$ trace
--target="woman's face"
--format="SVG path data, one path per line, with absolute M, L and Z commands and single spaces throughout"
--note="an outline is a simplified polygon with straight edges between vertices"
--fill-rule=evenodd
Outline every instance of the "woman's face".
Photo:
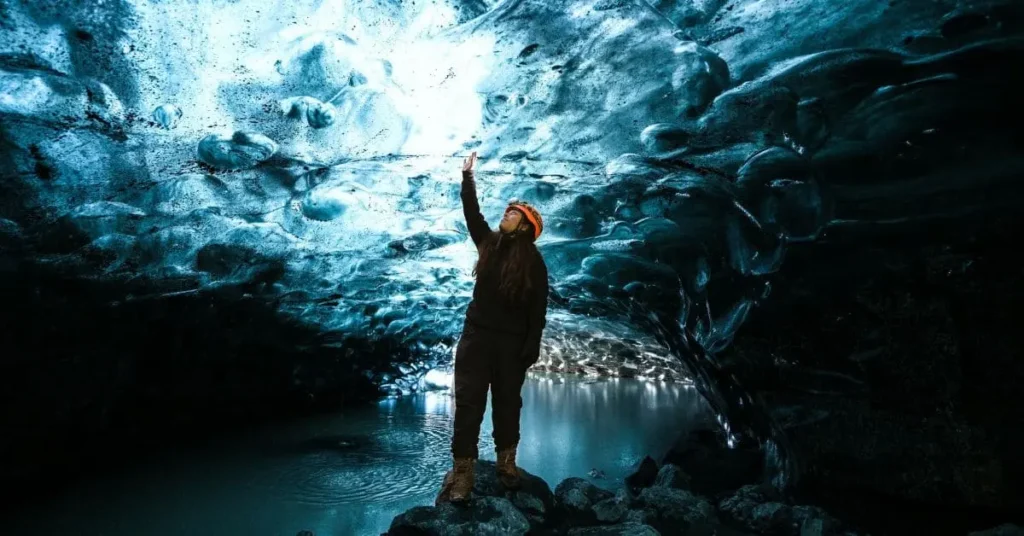
M 505 212 L 499 226 L 500 231 L 507 233 L 515 231 L 519 226 L 522 221 L 523 217 L 520 211 L 514 209 L 510 209 Z

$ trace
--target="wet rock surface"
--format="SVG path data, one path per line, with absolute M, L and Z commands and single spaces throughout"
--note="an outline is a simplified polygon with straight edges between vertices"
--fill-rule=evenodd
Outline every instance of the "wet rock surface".
M 678 466 L 688 479 L 688 486 L 684 489 L 690 489 L 698 493 L 714 496 L 757 481 L 761 476 L 764 469 L 765 456 L 760 446 L 747 443 L 730 447 L 724 433 L 719 430 L 707 428 L 700 428 L 690 432 L 684 437 L 680 438 L 664 457 L 662 461 L 667 467 Z M 658 478 L 672 480 L 677 478 L 670 473 L 663 475 L 659 473 Z
M 849 535 L 855 533 L 818 507 L 791 504 L 771 487 L 750 485 L 731 492 L 718 502 L 678 487 L 689 478 L 680 468 L 667 463 L 659 468 L 653 461 L 655 473 L 663 476 L 635 494 L 627 483 L 614 493 L 577 478 L 569 478 L 558 484 L 552 493 L 544 481 L 528 473 L 525 488 L 517 492 L 503 491 L 496 483 L 491 462 L 477 462 L 478 480 L 473 496 L 467 503 L 457 506 L 447 502 L 442 492 L 435 507 L 415 507 L 395 518 L 388 535 L 412 534 L 429 535 L 468 534 L 475 529 L 489 535 L 500 526 L 507 527 L 507 534 L 559 534 L 589 536 L 624 536 L 716 534 L 728 535 L 761 534 L 803 536 L 810 535 Z M 529 525 L 520 524 L 519 515 L 531 518 Z M 529 507 L 533 503 L 545 503 L 545 510 Z
M 626 478 L 626 484 L 631 490 L 636 491 L 653 485 L 659 475 L 659 470 L 657 464 L 653 458 L 648 456 L 640 461 L 634 472 Z
M 507 490 L 498 482 L 495 462 L 478 460 L 476 464 L 476 474 L 472 497 L 485 499 L 484 510 L 504 509 L 510 519 L 501 522 L 510 524 L 510 533 L 523 533 L 539 530 L 555 509 L 558 497 L 544 480 L 524 471 L 519 490 Z M 463 505 L 453 505 L 449 498 L 450 489 L 447 485 L 442 487 L 436 499 L 434 507 L 419 507 L 396 518 L 389 533 L 403 534 L 411 530 L 425 530 L 429 533 L 448 533 L 445 524 L 433 525 L 438 516 L 460 526 L 450 529 L 470 534 L 475 530 L 485 531 L 493 530 L 490 525 L 478 525 L 483 520 L 489 519 L 487 514 L 479 512 L 479 508 L 467 508 Z M 522 515 L 525 522 L 525 530 L 517 517 Z
M 466 536 L 478 534 L 483 535 L 525 535 L 530 531 L 530 525 L 527 519 L 508 499 L 497 497 L 483 497 L 475 500 L 470 508 L 461 507 L 446 503 L 436 507 L 421 507 L 409 511 L 396 518 L 387 534 L 400 536 L 405 535 L 440 534 Z

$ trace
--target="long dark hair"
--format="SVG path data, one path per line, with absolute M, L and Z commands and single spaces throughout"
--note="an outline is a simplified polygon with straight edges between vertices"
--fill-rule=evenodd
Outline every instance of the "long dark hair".
M 538 256 L 534 242 L 535 237 L 532 225 L 525 224 L 514 233 L 505 234 L 499 231 L 493 232 L 481 242 L 479 249 L 479 257 L 472 274 L 479 279 L 481 275 L 488 278 L 496 275 L 499 279 L 499 291 L 510 303 L 525 303 L 535 283 L 532 279 L 533 268 Z

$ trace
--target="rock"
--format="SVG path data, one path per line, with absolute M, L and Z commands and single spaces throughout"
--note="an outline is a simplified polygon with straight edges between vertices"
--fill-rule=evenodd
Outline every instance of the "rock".
M 524 515 L 532 527 L 537 528 L 546 522 L 555 505 L 555 497 L 546 481 L 523 470 L 520 489 L 513 491 L 505 490 L 498 481 L 495 470 L 495 461 L 478 460 L 476 464 L 473 498 L 488 497 L 498 497 L 509 501 Z M 446 476 L 442 489 L 435 501 L 435 506 L 440 506 L 448 503 L 449 477 Z
M 799 525 L 799 536 L 828 536 L 828 535 L 837 534 L 827 526 L 825 521 L 820 519 L 811 519 Z
M 599 502 L 592 507 L 598 521 L 605 523 L 616 523 L 622 520 L 628 512 L 628 505 L 622 501 L 617 497 L 612 497 Z
M 562 511 L 571 524 L 578 525 L 591 524 L 596 521 L 596 513 L 592 507 L 602 501 L 615 497 L 612 493 L 597 487 L 584 479 L 573 477 L 562 481 L 555 489 L 554 494 L 556 507 Z
M 527 517 L 532 527 L 536 528 L 541 526 L 547 521 L 546 517 L 550 511 L 549 505 L 545 504 L 541 498 L 533 494 L 521 491 L 517 491 L 511 494 L 512 503 Z
M 484 536 L 525 535 L 531 528 L 529 520 L 507 498 L 486 496 L 472 499 L 464 505 L 457 506 L 449 502 L 434 507 L 428 506 L 415 507 L 397 516 L 392 522 L 387 534 L 391 536 L 421 535 L 444 536 Z
M 1009 523 L 981 531 L 970 532 L 969 536 L 1024 536 L 1024 527 Z
M 745 485 L 737 490 L 730 496 L 719 502 L 719 509 L 724 512 L 729 512 L 735 514 L 733 517 L 737 519 L 746 516 L 740 512 L 747 512 L 756 505 L 781 499 L 781 497 L 775 489 L 764 485 Z
M 798 505 L 791 508 L 793 524 L 799 528 L 799 536 L 827 536 L 841 533 L 842 527 L 842 523 L 830 515 L 819 507 L 803 505 Z
M 779 534 L 797 536 L 804 536 L 838 534 L 842 527 L 840 522 L 818 507 L 801 505 L 792 506 L 782 502 L 779 493 L 769 486 L 747 485 L 738 490 L 730 497 L 722 500 L 719 504 L 719 511 L 725 520 L 759 534 Z
M 660 533 L 651 526 L 637 523 L 625 523 L 617 525 L 600 527 L 576 528 L 569 530 L 568 535 L 571 536 L 660 536 Z
M 315 536 L 314 532 L 309 530 L 303 530 L 298 532 L 296 536 Z
M 236 131 L 229 139 L 218 135 L 210 135 L 202 139 L 198 144 L 197 153 L 201 161 L 215 168 L 227 170 L 234 170 L 252 168 L 274 155 L 278 149 L 278 144 L 266 136 L 256 133 L 241 131 Z
M 615 493 L 615 497 L 616 499 L 631 508 L 637 501 L 638 497 L 627 487 L 620 487 Z
M 773 534 L 779 533 L 783 534 L 792 533 L 796 527 L 793 521 L 793 513 L 791 507 L 787 504 L 776 502 L 770 502 L 755 506 L 750 512 L 750 518 L 748 528 L 758 533 Z
M 670 464 L 665 464 L 660 469 L 657 474 L 654 485 L 659 486 L 685 490 L 690 490 L 690 477 L 677 466 Z
M 639 524 L 645 524 L 656 518 L 656 514 L 652 511 L 645 508 L 640 508 L 638 509 L 631 509 L 627 514 L 625 520 L 626 523 Z
M 690 478 L 692 492 L 712 496 L 735 489 L 758 480 L 765 459 L 762 454 L 755 446 L 738 445 L 734 448 L 729 448 L 722 437 L 714 430 L 703 429 L 692 431 L 671 449 L 664 458 L 662 463 L 678 465 Z
M 647 455 L 638 465 L 635 471 L 625 479 L 626 485 L 635 490 L 653 485 L 658 475 L 658 466 L 654 459 Z
M 495 462 L 490 461 L 478 460 L 476 466 L 474 493 L 479 495 L 494 496 L 516 496 L 529 495 L 539 499 L 545 510 L 549 510 L 555 505 L 555 496 L 552 492 L 550 486 L 543 479 L 524 470 L 521 479 L 521 485 L 519 490 L 513 493 L 506 492 L 497 479 Z
M 696 531 L 705 530 L 717 524 L 718 520 L 714 507 L 706 500 L 687 491 L 661 487 L 650 487 L 643 490 L 640 495 L 640 501 L 644 506 L 644 512 L 643 517 L 648 520 L 649 524 L 663 534 L 685 534 L 689 531 Z
M 578 501 L 585 501 L 592 504 L 608 498 L 614 497 L 614 494 L 606 490 L 600 488 L 580 478 L 572 477 L 561 482 L 556 488 L 554 492 L 556 503 L 561 505 L 576 504 L 583 504 Z

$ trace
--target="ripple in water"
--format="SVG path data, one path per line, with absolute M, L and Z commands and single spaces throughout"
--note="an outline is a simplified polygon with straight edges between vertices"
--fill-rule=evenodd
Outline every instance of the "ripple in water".
M 392 501 L 431 492 L 437 488 L 450 463 L 451 420 L 447 415 L 394 415 L 376 423 L 379 429 L 358 435 L 318 438 L 303 444 L 306 453 L 280 460 L 255 485 L 268 488 L 294 502 L 316 505 L 335 505 L 354 502 Z

